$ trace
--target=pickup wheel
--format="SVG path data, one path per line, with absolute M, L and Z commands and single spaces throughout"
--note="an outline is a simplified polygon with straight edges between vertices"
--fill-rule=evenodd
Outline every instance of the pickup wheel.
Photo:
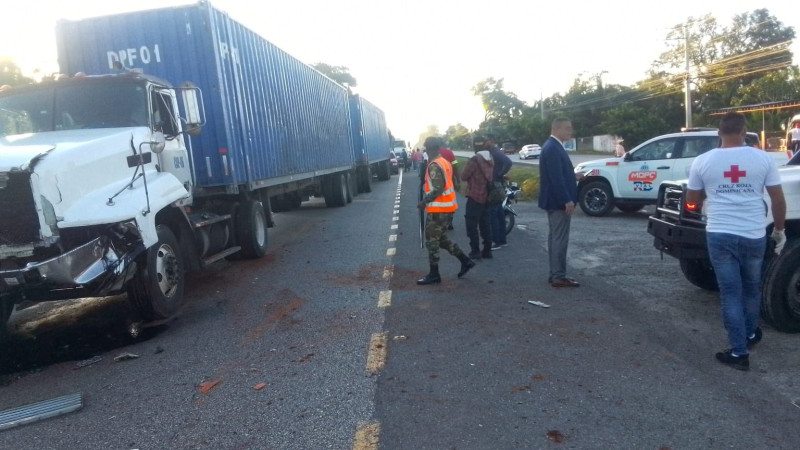
M 182 303 L 184 290 L 184 264 L 178 242 L 171 230 L 164 225 L 157 225 L 158 242 L 146 251 L 145 255 L 137 262 L 137 273 L 128 286 L 128 298 L 132 305 L 140 314 L 142 319 L 149 321 L 168 318 L 177 312 Z
M 584 213 L 590 216 L 603 216 L 609 213 L 614 206 L 612 189 L 605 181 L 593 181 L 584 185 L 579 192 L 579 204 Z
M 637 212 L 643 209 L 645 205 L 625 204 L 617 204 L 616 207 L 621 211 L 624 213 L 628 214 Z
M 679 260 L 681 269 L 686 279 L 694 285 L 703 289 L 711 291 L 716 291 L 719 289 L 713 268 L 709 260 L 703 259 L 693 259 L 683 258 Z
M 253 259 L 262 257 L 266 254 L 268 241 L 267 228 L 267 218 L 262 202 L 251 199 L 243 202 L 238 209 L 236 213 L 236 234 L 238 243 L 241 247 L 241 253 L 243 257 Z
M 800 238 L 794 238 L 789 240 L 781 255 L 771 258 L 765 273 L 763 288 L 763 299 L 761 311 L 763 319 L 780 332 L 800 333 Z

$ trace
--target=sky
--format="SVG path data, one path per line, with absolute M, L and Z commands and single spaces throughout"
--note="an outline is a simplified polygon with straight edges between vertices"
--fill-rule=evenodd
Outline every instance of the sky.
M 305 63 L 321 62 L 348 68 L 359 84 L 355 90 L 385 111 L 393 135 L 414 142 L 429 125 L 436 125 L 442 133 L 451 125 L 460 123 L 470 129 L 476 128 L 485 115 L 480 101 L 470 89 L 486 77 L 503 78 L 505 88 L 529 104 L 540 98 L 567 91 L 577 77 L 601 75 L 603 83 L 630 85 L 645 78 L 650 65 L 667 47 L 666 37 L 670 29 L 688 18 L 713 14 L 720 25 L 729 26 L 734 15 L 765 7 L 786 26 L 792 26 L 800 34 L 800 10 L 789 1 L 683 0 L 660 2 L 614 0 L 541 2 L 533 0 L 338 0 L 214 0 L 211 4 Z M 57 72 L 55 25 L 60 18 L 71 20 L 130 11 L 194 3 L 180 0 L 34 0 L 5 6 L 0 21 L 0 56 L 9 56 L 30 76 L 35 68 L 44 73 Z M 792 46 L 796 65 L 800 54 L 798 38 Z

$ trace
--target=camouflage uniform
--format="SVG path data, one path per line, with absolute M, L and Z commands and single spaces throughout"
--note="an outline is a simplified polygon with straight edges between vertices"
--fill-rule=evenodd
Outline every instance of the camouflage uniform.
M 426 246 L 428 250 L 429 262 L 432 265 L 438 265 L 439 261 L 439 249 L 443 248 L 453 255 L 460 259 L 465 255 L 456 243 L 452 242 L 448 237 L 446 231 L 453 218 L 454 213 L 428 213 L 426 219 L 425 230 Z M 438 164 L 429 164 L 427 169 L 430 179 L 431 191 L 426 194 L 423 199 L 424 203 L 429 203 L 433 201 L 443 193 L 445 186 L 445 174 Z

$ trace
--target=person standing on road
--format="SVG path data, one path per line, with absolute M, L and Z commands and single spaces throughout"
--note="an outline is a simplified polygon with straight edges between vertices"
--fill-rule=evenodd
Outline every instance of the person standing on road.
M 623 147 L 622 142 L 624 142 L 624 139 L 620 138 L 617 141 L 615 149 L 615 155 L 616 157 L 620 157 L 624 156 L 625 152 L 624 145 Z
M 457 208 L 456 193 L 453 182 L 452 168 L 449 162 L 439 155 L 439 149 L 444 146 L 442 139 L 437 137 L 430 137 L 425 140 L 424 145 L 429 158 L 429 163 L 426 171 L 423 200 L 418 204 L 418 208 L 427 210 L 425 229 L 426 246 L 428 251 L 430 270 L 428 274 L 416 282 L 420 285 L 426 285 L 442 282 L 438 267 L 439 259 L 439 249 L 443 248 L 460 260 L 462 266 L 457 276 L 460 278 L 475 266 L 475 262 L 465 255 L 455 242 L 450 241 L 446 232 L 446 228 Z
M 498 147 L 494 136 L 490 134 L 485 137 L 485 144 L 484 148 L 489 151 L 494 162 L 493 173 L 493 181 L 501 183 L 505 185 L 505 177 L 512 167 L 512 160 Z M 507 242 L 505 228 L 505 218 L 502 204 L 489 205 L 492 238 L 493 242 L 492 250 L 496 250 L 506 246 Z
M 481 143 L 481 147 L 475 148 L 475 154 L 467 163 L 461 175 L 461 179 L 467 183 L 467 202 L 465 215 L 466 231 L 469 238 L 471 251 L 469 255 L 470 259 L 493 258 L 491 249 L 492 243 L 490 219 L 490 207 L 487 203 L 488 199 L 488 184 L 493 178 L 493 161 L 490 152 L 482 148 L 485 138 L 478 136 L 473 141 Z M 479 230 L 483 245 L 483 251 L 480 247 Z
M 746 119 L 741 113 L 724 114 L 720 122 L 719 131 L 721 146 L 697 157 L 690 167 L 686 204 L 701 205 L 705 198 L 707 222 L 706 231 L 709 256 L 719 285 L 724 326 L 728 336 L 729 349 L 716 353 L 715 357 L 719 362 L 740 370 L 749 370 L 749 349 L 761 340 L 762 332 L 758 324 L 761 301 L 761 280 L 763 259 L 767 248 L 767 242 L 764 221 L 767 211 L 763 196 L 765 188 L 770 198 L 774 226 L 771 237 L 776 243 L 775 253 L 779 254 L 785 244 L 786 239 L 784 230 L 786 205 L 776 164 L 766 152 L 745 145 Z
M 422 161 L 422 154 L 420 150 L 416 148 L 413 152 L 411 157 L 412 161 L 412 165 L 414 170 L 418 170 L 420 162 Z
M 800 150 L 800 122 L 794 124 L 794 127 L 790 131 L 791 148 L 794 154 Z
M 443 147 L 439 149 L 439 154 L 444 158 L 451 164 L 453 171 L 452 170 L 453 181 L 456 191 L 460 191 L 460 177 L 457 159 L 452 151 L 448 148 Z M 453 230 L 452 216 L 450 222 L 447 227 L 448 230 Z
M 563 142 L 571 138 L 573 131 L 571 120 L 564 118 L 556 118 L 551 124 L 551 135 L 545 142 L 540 153 L 540 190 L 538 206 L 547 212 L 549 228 L 548 241 L 549 266 L 550 268 L 548 282 L 554 287 L 579 287 L 580 283 L 566 275 L 566 263 L 571 217 L 574 213 L 578 195 L 576 180 L 582 178 L 582 175 L 575 175 L 572 163 L 563 146 Z

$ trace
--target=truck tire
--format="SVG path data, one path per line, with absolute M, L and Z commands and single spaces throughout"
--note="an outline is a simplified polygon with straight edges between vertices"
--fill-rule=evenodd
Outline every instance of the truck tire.
M 372 192 L 371 184 L 372 178 L 371 168 L 368 166 L 363 166 L 358 168 L 357 173 L 357 179 L 360 193 L 368 193 Z
M 385 181 L 389 180 L 391 176 L 390 171 L 390 162 L 387 160 L 378 163 L 378 173 L 377 173 L 379 181 Z
M 697 259 L 681 258 L 679 261 L 681 270 L 688 281 L 694 285 L 703 289 L 711 291 L 716 291 L 719 289 L 713 268 L 709 260 L 705 259 Z
M 9 297 L 4 301 L 0 301 L 0 340 L 4 339 L 7 333 L 7 324 L 10 317 L 13 311 L 14 307 L 14 303 Z
M 346 178 L 342 173 L 330 174 L 323 182 L 328 185 L 323 187 L 323 193 L 327 207 L 342 207 L 347 205 L 347 191 L 348 190 Z
M 356 188 L 353 174 L 350 172 L 345 173 L 345 178 L 347 186 L 347 203 L 352 203 L 353 199 L 357 194 L 357 190 Z
M 780 332 L 795 333 L 800 332 L 800 238 L 790 238 L 780 256 L 772 257 L 765 272 L 763 287 L 763 298 L 761 313 L 764 320 Z
M 171 230 L 166 225 L 157 225 L 158 242 L 146 251 L 142 258 L 137 261 L 137 272 L 133 280 L 128 284 L 128 298 L 132 305 L 139 313 L 142 319 L 147 321 L 164 319 L 168 318 L 177 312 L 182 303 L 184 290 L 184 262 L 180 251 L 178 242 Z
M 629 214 L 637 212 L 643 209 L 645 205 L 627 204 L 616 204 L 617 208 L 624 213 Z
M 603 216 L 609 213 L 614 206 L 613 194 L 609 185 L 603 181 L 593 181 L 584 185 L 579 192 L 579 204 L 584 213 L 590 216 Z
M 262 202 L 250 199 L 242 202 L 237 211 L 235 220 L 237 241 L 241 249 L 240 253 L 245 258 L 255 259 L 264 256 L 266 253 L 268 244 L 267 223 L 267 218 Z

